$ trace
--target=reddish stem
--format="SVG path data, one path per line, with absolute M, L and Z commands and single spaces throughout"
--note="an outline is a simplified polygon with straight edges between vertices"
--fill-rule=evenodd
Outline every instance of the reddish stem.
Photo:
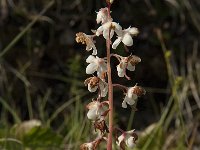
M 112 80 L 111 73 L 110 58 L 110 39 L 108 39 L 106 40 L 107 52 L 107 65 L 108 81 L 108 91 L 109 107 L 110 111 L 109 112 L 109 130 L 108 139 L 107 146 L 107 150 L 112 150 L 112 141 L 113 125 L 113 89 Z
M 110 57 L 110 43 L 111 45 L 110 36 L 110 29 L 109 32 L 109 37 L 106 41 L 107 55 L 107 67 L 108 83 L 108 92 L 109 108 L 109 130 L 108 137 L 107 146 L 107 150 L 112 150 L 112 143 L 113 127 L 113 88 L 112 81 L 111 72 Z M 108 14 L 110 17 L 110 3 L 108 3 Z

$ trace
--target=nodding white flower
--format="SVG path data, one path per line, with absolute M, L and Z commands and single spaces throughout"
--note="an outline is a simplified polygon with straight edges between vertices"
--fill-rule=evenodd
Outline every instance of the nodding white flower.
M 120 146 L 121 149 L 125 150 L 125 146 L 127 146 L 129 148 L 133 148 L 135 145 L 135 143 L 138 137 L 136 133 L 134 131 L 136 130 L 129 130 L 131 131 L 127 131 L 123 133 L 121 133 L 123 134 L 118 137 L 117 145 Z
M 110 0 L 111 5 L 114 1 L 115 0 Z
M 109 11 L 107 7 L 103 8 L 102 7 L 99 11 L 98 13 L 97 11 L 97 16 L 96 20 L 97 24 L 102 23 L 103 24 L 107 22 L 112 20 L 112 18 L 110 18 L 109 14 L 108 10 Z
M 126 95 L 122 103 L 122 107 L 125 108 L 127 108 L 127 104 L 132 105 L 135 103 L 137 98 L 145 94 L 147 92 L 141 87 L 136 85 L 133 87 L 128 88 Z
M 93 49 L 93 51 L 92 55 L 97 55 L 97 51 L 96 47 L 94 43 L 95 43 L 93 39 L 94 35 L 88 35 L 82 32 L 80 32 L 76 34 L 76 42 L 79 43 L 86 44 L 86 50 L 89 51 Z
M 123 42 L 126 46 L 131 46 L 133 45 L 133 41 L 132 36 L 134 36 L 138 34 L 139 32 L 137 28 L 133 27 L 132 28 L 130 27 L 126 29 L 121 31 L 122 32 L 118 32 L 118 38 L 113 42 L 112 47 L 114 49 L 118 48 L 116 47 L 121 43 L 119 42 Z
M 126 75 L 126 69 L 128 69 L 130 71 L 134 71 L 135 69 L 135 65 L 139 63 L 140 61 L 141 63 L 141 59 L 137 56 L 133 55 L 127 56 L 129 57 L 124 57 L 117 55 L 118 59 L 119 57 L 120 63 L 121 64 L 117 65 L 118 76 L 121 77 L 127 76 Z
M 92 142 L 88 142 L 90 143 L 85 143 L 80 146 L 80 150 L 94 150 L 94 143 Z
M 110 40 L 113 36 L 115 31 L 116 33 L 117 34 L 121 34 L 122 30 L 122 28 L 118 23 L 110 21 L 107 22 L 103 24 L 97 29 L 96 34 L 98 36 L 102 34 L 104 35 L 102 36 L 106 39 L 109 39 L 110 36 Z
M 107 71 L 107 67 L 106 62 L 104 59 L 100 58 L 97 56 L 96 57 L 91 55 L 86 59 L 87 64 L 88 62 L 89 64 L 86 68 L 86 74 L 93 74 L 96 70 L 97 72 L 98 77 L 103 78 L 103 77 Z
M 93 141 L 88 143 L 85 143 L 80 146 L 80 150 L 96 150 L 98 146 L 101 142 L 103 140 L 105 140 L 105 137 L 101 137 L 103 136 L 99 137 Z
M 88 86 L 88 90 L 91 92 L 95 92 L 99 87 L 100 96 L 102 97 L 105 97 L 107 95 L 108 89 L 108 84 L 100 79 L 100 78 L 95 76 L 93 77 L 87 78 L 84 83 L 86 87 L 87 86 Z
M 105 107 L 104 104 L 103 104 L 98 101 L 93 101 L 91 102 L 86 106 L 89 111 L 88 111 L 87 115 L 88 119 L 95 120 L 101 119 L 105 117 L 103 116 L 105 112 L 107 112 Z

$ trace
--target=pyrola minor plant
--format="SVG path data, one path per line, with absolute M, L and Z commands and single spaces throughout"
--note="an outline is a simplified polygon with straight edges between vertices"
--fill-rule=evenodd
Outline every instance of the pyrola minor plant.
M 97 24 L 101 24 L 97 30 L 94 30 L 92 35 L 88 35 L 82 32 L 76 33 L 76 39 L 77 43 L 81 43 L 86 45 L 86 51 L 93 51 L 91 55 L 85 61 L 89 64 L 86 68 L 86 74 L 91 74 L 92 76 L 86 79 L 84 83 L 88 88 L 89 92 L 97 92 L 97 98 L 93 99 L 87 106 L 88 111 L 87 114 L 88 119 L 92 121 L 95 131 L 99 131 L 99 134 L 97 138 L 90 142 L 82 144 L 80 147 L 81 150 L 96 150 L 100 143 L 107 142 L 107 150 L 112 150 L 113 139 L 113 135 L 117 135 L 115 139 L 117 144 L 121 150 L 125 150 L 126 147 L 133 148 L 135 145 L 138 137 L 134 129 L 129 131 L 125 131 L 119 128 L 115 127 L 113 120 L 113 87 L 122 89 L 125 94 L 125 97 L 122 101 L 122 107 L 126 108 L 130 105 L 135 105 L 137 98 L 145 94 L 145 90 L 141 87 L 136 84 L 132 87 L 127 87 L 123 85 L 117 84 L 112 83 L 111 73 L 110 58 L 115 57 L 120 62 L 116 67 L 119 77 L 124 77 L 130 80 L 130 77 L 126 74 L 126 70 L 133 71 L 135 70 L 135 66 L 142 60 L 138 56 L 132 55 L 125 57 L 110 52 L 111 48 L 115 50 L 120 43 L 124 44 L 126 52 L 128 50 L 128 46 L 133 46 L 133 41 L 132 37 L 137 35 L 139 32 L 137 28 L 131 27 L 124 29 L 117 23 L 112 20 L 110 13 L 110 7 L 114 0 L 106 0 L 107 6 L 108 7 L 102 8 L 98 11 L 96 19 Z M 106 49 L 107 56 L 104 58 L 99 58 L 97 55 L 98 51 L 95 45 L 94 37 L 95 38 L 100 36 L 104 36 L 103 37 L 106 41 Z M 111 42 L 114 34 L 116 34 L 117 39 Z M 105 97 L 108 95 L 107 100 Z

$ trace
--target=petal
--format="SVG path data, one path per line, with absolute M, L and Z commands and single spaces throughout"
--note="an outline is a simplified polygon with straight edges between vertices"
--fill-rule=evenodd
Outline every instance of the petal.
M 90 109 L 87 114 L 88 119 L 94 120 L 98 117 L 97 113 L 97 109 Z
M 93 49 L 93 51 L 92 55 L 97 55 L 97 49 Z
M 98 109 L 99 105 L 100 107 L 100 102 L 96 101 L 94 101 L 90 102 L 87 106 L 86 105 L 87 109 L 91 110 L 89 109 Z
M 105 97 L 106 96 L 108 91 L 108 87 L 107 83 L 106 83 L 102 81 L 102 83 L 101 81 L 99 85 L 101 93 L 101 97 Z
M 97 90 L 98 86 L 93 87 L 93 89 L 89 84 L 88 86 L 88 90 L 91 92 L 95 92 Z
M 134 88 L 132 87 L 130 88 L 129 88 L 127 92 L 127 96 L 130 98 L 132 98 L 133 94 L 133 92 Z
M 127 131 L 126 130 L 126 134 L 132 135 L 134 133 L 135 129 Z
M 103 26 L 101 26 L 97 29 L 96 33 L 96 37 L 97 36 L 101 35 L 104 29 Z
M 90 63 L 86 68 L 86 74 L 92 74 L 96 71 L 98 67 L 96 63 Z
M 107 72 L 107 66 L 105 62 L 101 63 L 97 70 L 97 74 L 99 78 L 100 77 L 101 78 L 103 74 L 103 73 Z
M 118 137 L 118 140 L 117 145 L 120 146 L 122 141 L 123 141 L 125 137 L 124 137 L 123 133 L 122 135 Z
M 92 55 L 97 55 L 97 50 L 95 45 L 93 45 L 93 51 Z
M 123 33 L 122 27 L 117 23 L 116 22 L 112 22 L 112 25 L 115 26 L 115 31 L 117 35 L 121 37 Z
M 87 143 L 87 148 L 90 150 L 92 150 L 94 148 L 93 143 Z
M 114 34 L 114 30 L 111 30 L 110 33 L 110 40 L 112 38 Z
M 135 138 L 131 136 L 125 139 L 125 144 L 126 142 L 127 147 L 132 148 L 135 146 L 134 139 Z
M 131 99 L 127 98 L 126 101 L 129 105 L 133 105 L 135 103 L 135 99 Z
M 130 63 L 128 63 L 127 68 L 129 71 L 134 71 L 135 70 L 135 66 L 134 66 Z
M 109 29 L 104 29 L 103 33 L 103 37 L 106 39 L 109 39 Z
M 106 7 L 107 8 L 102 8 L 98 11 L 100 12 L 97 12 L 97 19 L 96 17 L 97 24 L 101 22 L 102 24 L 108 21 L 108 8 Z
M 109 34 L 109 32 L 111 24 L 111 22 L 108 22 L 102 25 L 103 27 L 103 37 L 106 39 L 110 38 L 109 37 L 110 32 Z
M 119 36 L 114 42 L 112 45 L 112 48 L 115 49 L 116 49 L 119 44 L 120 44 L 121 40 L 121 38 Z
M 132 105 L 135 103 L 135 100 L 131 98 L 130 98 L 127 96 L 125 96 L 124 100 L 127 104 Z
M 133 41 L 131 36 L 129 35 L 131 34 L 126 33 L 123 37 L 122 42 L 127 46 L 132 46 L 133 45 Z
M 92 50 L 92 45 L 88 44 L 86 47 L 86 51 L 88 51 Z
M 137 28 L 133 27 L 132 28 L 128 28 L 127 32 L 128 31 L 131 35 L 137 35 L 139 32 Z
M 90 55 L 86 60 L 87 63 L 93 63 L 96 59 L 94 56 Z
M 120 65 L 117 65 L 117 70 L 119 78 L 120 77 L 124 77 L 125 73 L 125 70 L 120 67 Z
M 122 103 L 122 107 L 124 108 L 128 108 L 127 107 L 126 101 L 123 101 Z
M 103 97 L 106 97 L 108 92 L 108 86 L 105 86 L 101 93 L 102 98 Z
M 138 97 L 137 95 L 133 93 L 132 95 L 132 99 L 136 100 Z
M 107 72 L 107 64 L 104 62 L 103 62 L 100 67 L 103 72 Z
M 96 21 L 98 25 L 102 20 L 102 11 L 100 11 L 97 13 L 97 16 Z
M 135 100 L 139 97 L 137 95 L 133 93 L 133 87 L 131 88 L 129 88 L 127 94 L 128 98 L 131 99 Z

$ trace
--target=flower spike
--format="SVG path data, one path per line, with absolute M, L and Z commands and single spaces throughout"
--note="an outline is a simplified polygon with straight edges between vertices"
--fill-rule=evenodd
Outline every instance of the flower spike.
M 105 140 L 107 144 L 106 149 L 111 150 L 113 149 L 113 132 L 115 131 L 113 118 L 114 114 L 114 110 L 113 87 L 117 87 L 121 89 L 125 93 L 125 97 L 122 103 L 122 108 L 127 108 L 127 104 L 136 106 L 137 98 L 145 94 L 146 93 L 144 89 L 136 84 L 134 87 L 127 87 L 123 85 L 119 84 L 113 84 L 112 78 L 111 57 L 112 56 L 116 57 L 120 63 L 116 66 L 117 72 L 119 77 L 124 77 L 130 80 L 131 78 L 127 75 L 126 70 L 134 71 L 137 64 L 141 62 L 141 58 L 135 55 L 130 55 L 126 57 L 121 56 L 117 54 L 111 54 L 111 48 L 116 49 L 121 42 L 123 43 L 126 51 L 128 52 L 128 46 L 133 46 L 133 41 L 132 37 L 137 35 L 139 32 L 137 28 L 131 27 L 124 29 L 116 22 L 115 22 L 111 16 L 111 5 L 114 0 L 105 0 L 107 7 L 99 9 L 97 13 L 96 19 L 96 23 L 101 25 L 95 30 L 91 30 L 94 35 L 88 35 L 82 32 L 76 33 L 76 42 L 81 43 L 86 45 L 86 50 L 89 51 L 93 50 L 92 55 L 89 55 L 86 61 L 88 64 L 86 68 L 86 73 L 93 76 L 88 78 L 83 82 L 90 92 L 97 92 L 98 96 L 94 99 L 86 106 L 88 110 L 87 113 L 87 117 L 93 124 L 94 130 L 98 132 L 98 137 L 94 141 L 82 144 L 80 147 L 80 150 L 96 150 L 101 141 Z M 121 135 L 118 137 L 119 133 L 116 134 L 116 138 L 117 144 L 121 150 L 125 150 L 126 147 L 133 148 L 138 137 L 134 130 L 129 131 L 125 131 L 119 128 L 118 129 Z M 103 52 L 104 58 L 97 57 L 97 49 L 95 45 L 94 37 L 99 37 L 101 34 L 106 40 L 106 58 Z M 111 39 L 115 34 L 118 38 L 112 43 Z M 106 100 L 102 100 L 107 96 Z

